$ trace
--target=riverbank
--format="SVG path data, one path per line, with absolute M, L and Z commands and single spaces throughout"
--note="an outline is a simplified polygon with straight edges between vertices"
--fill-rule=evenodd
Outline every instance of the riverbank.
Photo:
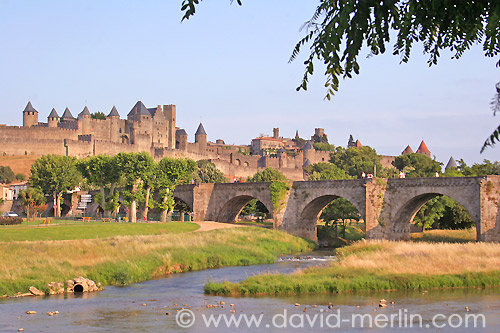
M 337 250 L 339 260 L 324 267 L 308 268 L 292 275 L 269 274 L 250 277 L 239 283 L 206 283 L 204 292 L 212 294 L 238 296 L 243 295 L 262 295 L 332 293 L 383 290 L 424 290 L 434 288 L 473 287 L 500 286 L 500 244 L 488 243 L 467 243 L 463 244 L 411 242 L 371 241 L 361 241 Z
M 124 285 L 148 280 L 171 273 L 239 265 L 251 265 L 267 263 L 273 263 L 279 255 L 309 251 L 314 247 L 313 243 L 281 232 L 259 228 L 242 227 L 191 233 L 151 235 L 145 236 L 119 236 L 102 239 L 87 239 L 44 241 L 22 241 L 0 242 L 0 252 L 2 256 L 0 263 L 0 295 L 13 295 L 18 292 L 26 292 L 31 285 L 43 291 L 48 291 L 47 284 L 53 281 L 62 282 L 77 276 L 83 276 L 105 285 Z

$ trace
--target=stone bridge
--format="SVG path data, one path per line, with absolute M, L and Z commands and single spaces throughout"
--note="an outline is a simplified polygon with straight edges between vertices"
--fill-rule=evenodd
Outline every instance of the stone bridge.
M 316 240 L 316 223 L 322 209 L 333 200 L 340 197 L 348 200 L 355 206 L 366 223 L 366 238 L 374 239 L 408 240 L 410 236 L 410 225 L 416 213 L 429 200 L 440 195 L 446 195 L 460 203 L 470 214 L 476 226 L 478 241 L 500 242 L 500 176 L 485 176 L 483 177 L 442 177 L 438 178 L 374 179 L 314 181 L 299 181 L 291 183 L 287 196 L 278 209 L 274 209 L 269 188 L 270 183 L 238 183 L 187 185 L 178 186 L 174 193 L 175 197 L 184 201 L 193 209 L 195 221 L 203 221 L 234 222 L 240 212 L 249 201 L 255 198 L 261 201 L 273 216 L 274 227 L 294 235 Z

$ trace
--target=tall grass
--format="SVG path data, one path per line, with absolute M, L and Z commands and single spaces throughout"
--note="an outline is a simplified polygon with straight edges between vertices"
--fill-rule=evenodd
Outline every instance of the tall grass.
M 500 244 L 486 243 L 471 243 L 461 244 L 372 241 L 361 241 L 338 250 L 339 261 L 324 267 L 309 268 L 293 275 L 270 274 L 251 277 L 239 283 L 209 283 L 204 287 L 207 293 L 239 295 L 316 293 L 323 292 L 348 292 L 364 290 L 421 289 L 451 287 L 494 286 L 500 285 Z
M 281 254 L 302 252 L 311 250 L 314 244 L 281 232 L 256 228 L 237 228 L 216 230 L 199 233 L 173 234 L 142 236 L 119 236 L 103 239 L 9 242 L 0 242 L 0 252 L 2 256 L 0 263 L 0 295 L 26 291 L 31 285 L 45 291 L 47 283 L 54 281 L 61 282 L 76 276 L 84 276 L 107 285 L 118 285 L 139 282 L 170 273 L 234 265 L 243 265 L 271 263 Z

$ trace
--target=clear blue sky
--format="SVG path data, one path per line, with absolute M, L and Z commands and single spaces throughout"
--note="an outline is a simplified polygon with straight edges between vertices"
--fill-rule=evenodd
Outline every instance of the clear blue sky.
M 309 138 L 317 127 L 323 127 L 333 144 L 345 146 L 350 133 L 364 144 L 374 147 L 380 154 L 397 155 L 409 144 L 416 150 L 422 138 L 439 161 L 446 163 L 451 154 L 457 159 L 464 158 L 468 164 L 485 159 L 498 160 L 500 146 L 481 155 L 479 151 L 485 138 L 500 122 L 500 117 L 493 117 L 490 105 L 496 82 L 500 80 L 494 59 L 484 57 L 479 45 L 456 61 L 445 51 L 438 65 L 429 69 L 420 49 L 416 47 L 409 64 L 399 64 L 399 58 L 388 54 L 361 60 L 361 75 L 341 82 L 340 92 L 330 101 L 324 100 L 323 71 L 320 64 L 307 92 L 295 92 L 303 73 L 302 61 L 287 63 L 295 44 L 303 34 L 299 28 L 313 13 L 317 1 L 297 0 L 245 0 L 243 6 L 229 5 L 230 0 L 203 1 L 192 19 L 181 23 L 180 0 L 108 1 L 48 1 L 0 0 L 0 75 L 1 123 L 22 125 L 22 111 L 29 99 L 39 112 L 40 121 L 44 121 L 53 107 L 61 114 L 67 106 L 75 116 L 87 105 L 91 112 L 101 111 L 107 114 L 115 104 L 123 119 L 138 99 L 150 107 L 160 104 L 177 104 L 177 124 L 187 130 L 190 142 L 194 140 L 194 133 L 201 120 L 211 141 L 223 138 L 227 143 L 249 144 L 251 139 L 261 134 L 272 134 L 272 127 L 279 127 L 283 136 L 293 137 L 297 128 L 302 137 Z

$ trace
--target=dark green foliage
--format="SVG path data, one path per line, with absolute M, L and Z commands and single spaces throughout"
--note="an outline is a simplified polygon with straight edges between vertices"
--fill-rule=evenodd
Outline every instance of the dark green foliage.
M 420 209 L 415 216 L 413 222 L 424 229 L 428 229 L 434 226 L 439 220 L 443 216 L 445 209 L 447 205 L 452 205 L 454 201 L 450 198 L 445 196 L 440 196 L 434 198 L 430 200 L 424 205 Z
M 335 145 L 327 143 L 319 142 L 317 142 L 313 144 L 314 149 L 318 151 L 335 151 Z
M 311 139 L 312 143 L 319 143 L 328 144 L 328 139 L 326 134 L 324 134 L 321 136 L 317 135 L 319 134 L 314 134 Z
M 440 229 L 455 229 L 453 230 L 462 229 L 467 229 L 473 227 L 474 223 L 469 213 L 464 207 L 457 203 L 453 203 L 453 205 L 445 207 L 444 213 L 438 222 Z
M 22 223 L 23 219 L 19 217 L 6 217 L 0 216 L 0 225 L 17 225 Z
M 297 136 L 291 141 L 294 141 L 299 149 L 303 149 L 307 142 L 308 141 L 304 139 Z
M 198 168 L 193 177 L 200 183 L 224 183 L 228 182 L 228 181 L 224 174 L 219 170 L 217 168 L 213 163 L 207 160 L 201 160 L 197 162 Z
M 16 176 L 12 170 L 9 166 L 0 166 L 0 183 L 10 183 L 16 180 Z
M 435 177 L 436 172 L 441 173 L 441 163 L 426 156 L 418 153 L 412 153 L 396 157 L 392 164 L 399 170 L 405 172 L 407 178 L 416 177 Z
M 91 119 L 95 119 L 104 120 L 106 119 L 106 115 L 102 112 L 99 111 L 91 114 Z
M 274 180 L 276 181 L 272 181 L 269 187 L 271 194 L 271 198 L 275 214 L 280 212 L 282 204 L 286 198 L 287 193 L 290 189 L 289 185 L 284 181 Z
M 271 168 L 267 168 L 263 170 L 256 172 L 253 176 L 248 178 L 247 181 L 250 182 L 263 182 L 282 181 L 286 181 L 287 179 L 281 172 L 275 169 Z
M 486 159 L 481 163 L 474 163 L 471 167 L 467 166 L 465 162 L 462 159 L 458 161 L 458 170 L 463 173 L 464 176 L 475 176 L 496 175 L 500 175 L 500 162 L 496 161 L 492 162 Z
M 470 215 L 464 207 L 448 196 L 439 196 L 430 200 L 424 205 L 422 207 L 415 216 L 413 222 L 425 229 L 433 228 L 436 229 L 467 229 L 473 227 L 474 224 Z
M 338 237 L 346 238 L 346 229 L 348 224 L 352 221 L 359 221 L 361 217 L 356 207 L 347 200 L 343 198 L 337 198 L 330 203 L 326 208 L 324 208 L 319 218 L 325 221 L 325 227 L 330 228 L 334 231 L 335 236 Z
M 20 181 L 24 181 L 26 178 L 26 176 L 25 175 L 21 173 L 17 173 L 15 176 L 16 180 Z
M 340 169 L 337 165 L 330 163 L 323 162 L 319 162 L 306 167 L 305 171 L 307 175 L 307 180 L 325 180 L 346 179 L 350 179 L 355 177 L 348 176 L 344 170 Z
M 331 155 L 330 162 L 334 164 L 345 171 L 347 175 L 357 178 L 361 177 L 362 173 L 368 174 L 374 172 L 374 163 L 377 167 L 377 177 L 387 177 L 390 172 L 387 168 L 383 168 L 380 162 L 381 158 L 377 153 L 376 150 L 368 146 L 344 148 L 339 146 Z
M 240 214 L 240 216 L 245 216 L 254 215 L 258 217 L 262 217 L 266 216 L 269 212 L 265 205 L 257 199 L 252 199 L 243 209 Z

